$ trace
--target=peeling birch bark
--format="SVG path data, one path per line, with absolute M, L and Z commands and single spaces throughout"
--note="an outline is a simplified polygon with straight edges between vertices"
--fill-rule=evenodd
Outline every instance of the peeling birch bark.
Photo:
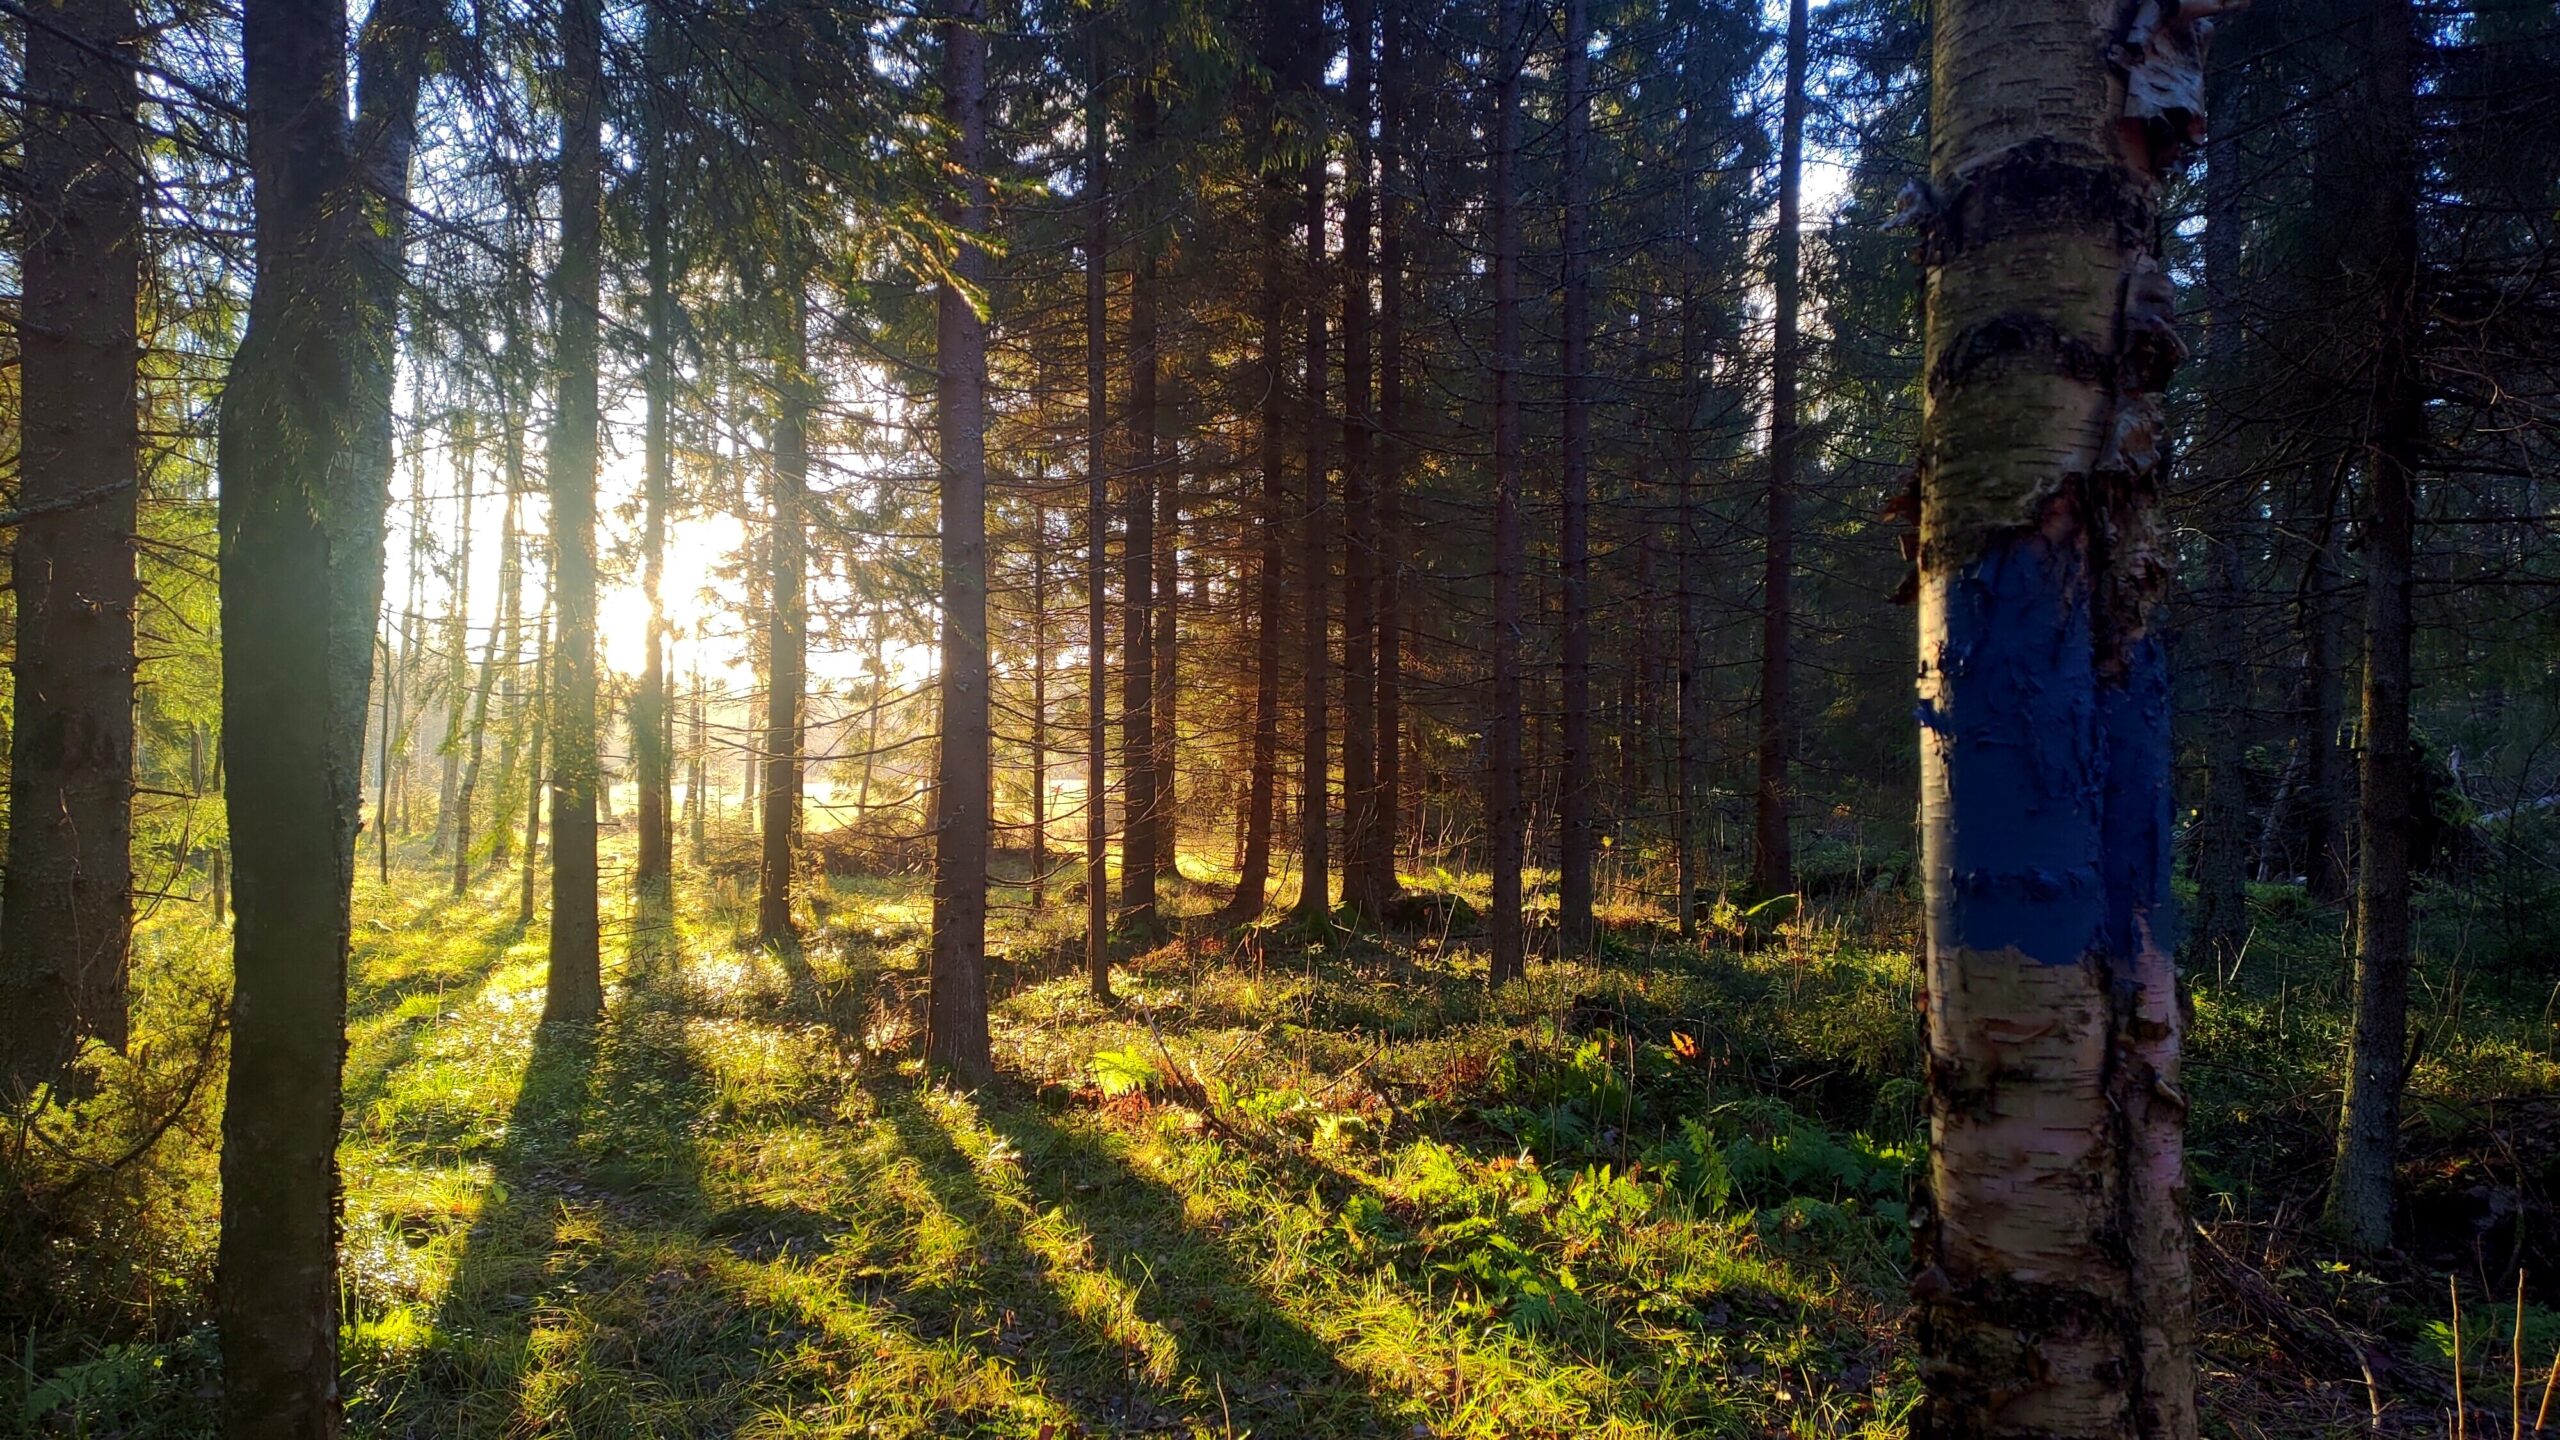
M 1918 583 L 1932 1153 L 1915 1282 L 1925 1399 L 1912 1430 L 1922 1437 L 2195 1435 L 2179 1051 L 2184 1024 L 2169 912 L 2169 682 L 2151 616 L 2169 571 L 2159 534 L 2161 395 L 2184 351 L 2170 325 L 2174 296 L 2155 259 L 2157 185 L 2202 117 L 2159 100 L 2143 72 L 2163 52 L 2202 62 L 2199 14 L 2138 5 L 1942 0 L 1936 11 L 1931 190 L 1907 204 L 1929 271 Z

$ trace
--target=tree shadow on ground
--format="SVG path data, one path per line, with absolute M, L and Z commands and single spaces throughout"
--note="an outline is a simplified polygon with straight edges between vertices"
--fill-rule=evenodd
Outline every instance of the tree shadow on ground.
M 715 1273 L 726 1254 L 705 1197 L 698 1135 L 715 1108 L 714 1087 L 688 1035 L 689 991 L 673 927 L 642 927 L 605 1019 L 590 1025 L 544 1024 L 535 1030 L 518 1094 L 490 1157 L 491 1172 L 478 1215 L 463 1238 L 424 1353 L 412 1357 L 409 1375 L 365 1390 L 355 1418 L 361 1431 L 401 1435 L 728 1433 L 778 1399 L 757 1383 L 794 1316 L 746 1300 Z
M 938 1203 L 968 1220 L 1003 1250 L 997 1264 L 1042 1274 L 1053 1301 L 1041 1314 L 1019 1316 L 1017 1346 L 1027 1358 L 1062 1377 L 1092 1376 L 1075 1395 L 1055 1395 L 1104 1433 L 1152 1433 L 1402 1435 L 1396 1400 L 1341 1364 L 1321 1338 L 1279 1308 L 1222 1240 L 1191 1225 L 1175 1192 L 1131 1168 L 1108 1144 L 1018 1105 L 988 1107 L 982 1123 L 1020 1156 L 1025 1194 L 1009 1205 L 990 1194 L 948 1129 L 911 1091 L 882 1085 L 874 1089 L 882 1118 L 920 1167 Z M 1071 1279 L 1025 1245 L 1026 1217 L 1065 1219 L 1089 1243 L 1092 1270 L 1112 1281 L 1147 1334 L 1107 1333 L 1066 1313 L 1064 1289 Z
M 414 1062 L 453 1004 L 471 1002 L 507 962 L 507 949 L 522 936 L 522 926 L 511 918 L 475 926 L 430 941 L 438 954 L 425 962 L 408 964 L 396 977 L 375 975 L 380 954 L 360 932 L 348 999 L 349 1052 L 343 1084 L 343 1109 L 356 1115 L 385 1094 L 395 1074 Z M 433 924 L 446 915 L 456 902 L 448 895 L 417 911 L 407 922 L 413 927 Z M 429 995 L 439 996 L 436 1006 L 422 1013 L 402 1014 L 414 999 Z M 449 964 L 444 959 L 458 948 L 465 957 Z
M 797 1014 L 823 1011 L 819 979 L 808 958 L 806 941 L 796 933 L 765 945 L 764 949 L 781 971 L 785 987 L 782 1006 L 787 1012 Z
M 1030 1245 L 1025 1231 L 1034 1218 L 1021 1202 L 990 1192 L 942 1122 L 911 1088 L 886 1079 L 868 1088 L 877 1106 L 877 1121 L 916 1168 L 933 1206 L 966 1226 L 980 1254 L 948 1282 L 918 1273 L 903 1279 L 890 1302 L 922 1332 L 942 1329 L 1015 1366 L 1086 1430 L 1113 1435 L 1138 1427 L 1138 1417 L 1183 1413 L 1180 1383 L 1153 1365 L 1144 1337 L 1079 1312 L 1066 1290 L 1072 1279 Z
M 585 1267 L 554 1268 L 555 1245 L 574 1202 L 579 1146 L 593 1107 L 600 1026 L 544 1024 L 535 1030 L 515 1101 L 500 1131 L 477 1215 L 463 1239 L 433 1323 L 433 1338 L 415 1385 L 392 1392 L 378 1415 L 368 1415 L 361 1384 L 354 1418 L 360 1427 L 405 1435 L 498 1433 L 509 1426 L 518 1412 L 520 1383 L 533 1364 L 532 1338 L 545 1313 L 572 1296 Z

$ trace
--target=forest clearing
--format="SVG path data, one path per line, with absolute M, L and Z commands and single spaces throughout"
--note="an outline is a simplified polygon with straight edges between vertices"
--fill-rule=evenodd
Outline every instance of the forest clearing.
M 2173 1440 L 2560 1435 L 2560 0 L 0 0 L 0 800 L 0 1435 L 251 1440 L 608 1437 Z

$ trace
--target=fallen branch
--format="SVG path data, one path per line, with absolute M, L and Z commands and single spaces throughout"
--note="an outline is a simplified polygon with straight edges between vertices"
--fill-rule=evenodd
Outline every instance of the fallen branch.
M 2225 1252 L 2202 1225 L 2196 1225 L 2194 1251 L 2201 1273 L 2242 1311 L 2265 1327 L 2283 1350 L 2319 1377 L 2364 1384 L 2377 1417 L 2385 1388 L 2436 1403 L 2452 1403 L 2453 1392 L 2446 1382 L 2424 1369 L 2401 1364 L 2377 1341 L 2355 1334 L 2329 1314 L 2290 1301 L 2259 1272 Z
M 1177 1061 L 1170 1051 L 1151 1008 L 1145 1013 L 1158 1053 L 1162 1060 L 1166 1098 L 1197 1113 L 1206 1129 L 1235 1144 L 1268 1155 L 1298 1171 L 1333 1204 L 1341 1204 L 1365 1182 L 1324 1160 L 1302 1141 L 1278 1129 L 1232 1118 L 1214 1101 L 1196 1070 Z

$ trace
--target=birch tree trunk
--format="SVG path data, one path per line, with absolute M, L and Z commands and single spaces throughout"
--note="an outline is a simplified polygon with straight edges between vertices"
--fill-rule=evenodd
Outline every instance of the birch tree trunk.
M 2182 350 L 2170 329 L 2175 297 L 2154 256 L 2159 184 L 2200 121 L 2199 27 L 2153 9 L 1938 0 L 1925 254 L 1929 261 L 1921 480 L 1919 701 L 1930 1100 L 1930 1205 L 1918 1229 L 1915 1295 L 1924 1397 L 1912 1427 L 1916 1436 L 2193 1437 L 2196 1427 L 2179 1059 L 2185 1017 L 2169 941 L 2169 691 L 2155 609 L 2171 564 L 2160 515 L 2162 396 Z

